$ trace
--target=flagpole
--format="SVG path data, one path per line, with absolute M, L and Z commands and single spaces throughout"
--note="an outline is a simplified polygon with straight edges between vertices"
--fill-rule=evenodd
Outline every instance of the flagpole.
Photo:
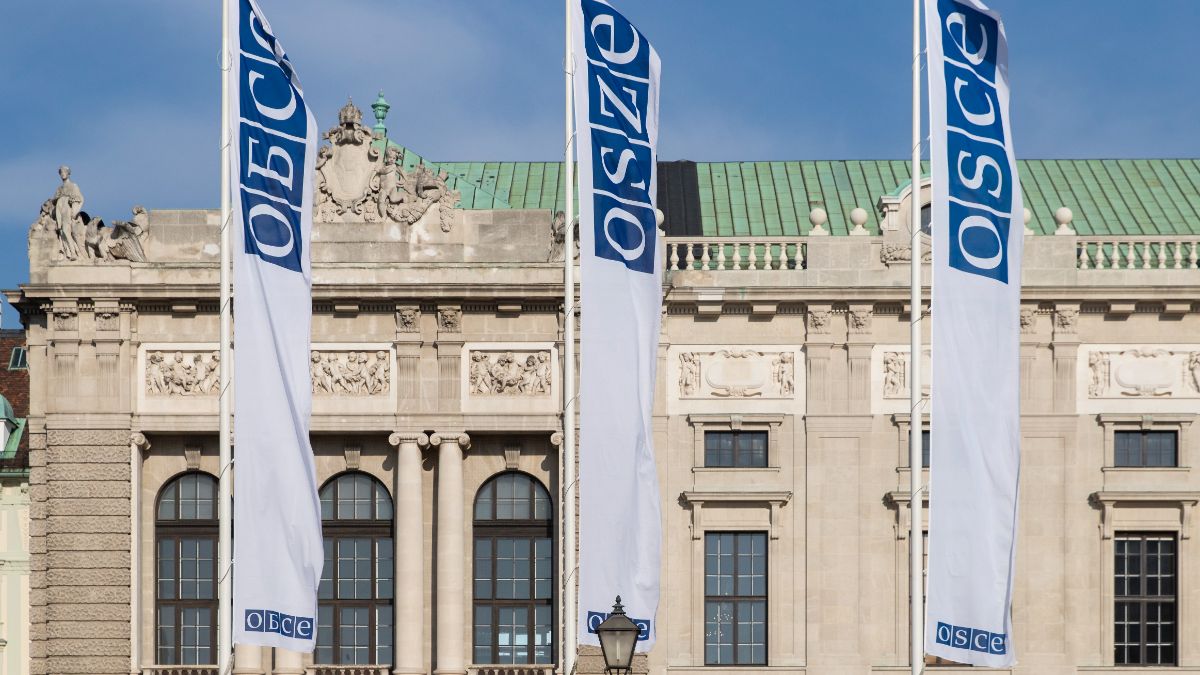
M 924 622 L 922 501 L 921 497 L 923 424 L 921 364 L 923 359 L 921 325 L 923 313 L 922 302 L 921 190 L 920 186 L 921 158 L 921 72 L 920 57 L 921 37 L 920 14 L 921 0 L 913 0 L 912 117 L 912 153 L 910 210 L 911 249 L 910 282 L 910 348 L 909 371 L 910 401 L 910 530 L 909 534 L 910 574 L 910 617 L 911 675 L 921 675 L 924 663 Z
M 232 459 L 231 426 L 231 391 L 230 384 L 233 367 L 231 341 L 231 286 L 230 271 L 232 254 L 230 241 L 231 197 L 230 157 L 231 133 L 228 111 L 232 58 L 229 30 L 229 0 L 222 0 L 221 101 L 220 187 L 221 193 L 220 264 L 219 279 L 220 293 L 219 344 L 220 365 L 219 370 L 219 503 L 217 657 L 218 675 L 227 675 L 232 666 L 232 599 L 231 595 L 232 569 L 231 545 L 232 541 L 232 520 L 231 469 Z
M 575 355 L 574 208 L 574 181 L 573 86 L 574 66 L 572 32 L 572 0 L 565 0 L 565 49 L 564 72 L 565 96 L 564 223 L 564 311 L 563 450 L 561 457 L 563 532 L 562 616 L 563 637 L 560 642 L 563 646 L 562 675 L 573 675 L 578 650 L 577 627 L 578 614 L 575 589 L 577 568 L 576 555 L 576 451 L 575 408 L 576 400 Z

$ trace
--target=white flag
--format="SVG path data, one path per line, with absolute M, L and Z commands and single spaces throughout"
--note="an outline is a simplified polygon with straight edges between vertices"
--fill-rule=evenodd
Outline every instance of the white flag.
M 607 615 L 619 594 L 630 616 L 642 629 L 638 650 L 647 651 L 653 646 L 659 591 L 661 521 L 657 474 L 652 439 L 652 414 L 662 295 L 660 246 L 655 215 L 660 58 L 642 34 L 604 0 L 577 0 L 572 3 L 573 58 L 580 207 L 582 329 L 581 333 L 580 562 L 579 642 L 598 645 L 594 629 Z
M 226 110 L 233 131 L 230 173 L 235 185 L 232 197 L 232 231 L 235 290 L 235 440 L 233 622 L 234 643 L 280 647 L 305 652 L 314 648 L 317 593 L 323 562 L 320 510 L 309 432 L 311 409 L 310 349 L 311 291 L 310 246 L 313 166 L 318 139 L 317 128 L 291 64 L 254 0 L 225 0 L 232 3 L 229 30 L 238 48 L 232 59 L 232 83 Z
M 929 654 L 974 665 L 1004 667 L 1015 663 L 1010 611 L 1013 582 L 1017 519 L 1020 429 L 1018 366 L 1023 207 L 1010 126 L 1006 36 L 998 15 L 976 0 L 925 0 L 931 137 L 933 253 L 931 465 L 926 649 Z

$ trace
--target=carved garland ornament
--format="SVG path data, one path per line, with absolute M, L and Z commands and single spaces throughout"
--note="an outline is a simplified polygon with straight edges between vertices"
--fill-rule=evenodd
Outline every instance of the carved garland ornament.
M 471 351 L 469 355 L 469 393 L 473 396 L 538 396 L 551 394 L 553 367 L 550 351 L 530 352 L 495 352 Z
M 1119 351 L 1091 351 L 1088 356 L 1089 377 L 1088 394 L 1090 398 L 1110 398 L 1131 397 L 1154 398 L 1200 398 L 1200 351 L 1173 351 L 1165 349 L 1144 348 Z
M 679 394 L 681 398 L 793 398 L 795 391 L 795 355 L 792 351 L 764 352 L 753 350 L 719 350 L 712 352 L 684 352 L 680 354 Z

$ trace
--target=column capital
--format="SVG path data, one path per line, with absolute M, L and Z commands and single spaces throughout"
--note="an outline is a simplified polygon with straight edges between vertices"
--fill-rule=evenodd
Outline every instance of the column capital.
M 430 446 L 430 438 L 427 434 L 419 432 L 411 432 L 397 431 L 390 435 L 388 441 L 390 445 L 398 447 L 402 444 L 409 443 L 414 443 L 422 448 Z
M 151 444 L 144 434 L 140 432 L 135 432 L 131 434 L 130 443 L 135 448 L 144 451 L 149 451 Z
M 429 439 L 431 444 L 439 446 L 445 443 L 456 443 L 464 450 L 469 449 L 471 444 L 470 436 L 464 432 L 440 432 L 432 435 Z

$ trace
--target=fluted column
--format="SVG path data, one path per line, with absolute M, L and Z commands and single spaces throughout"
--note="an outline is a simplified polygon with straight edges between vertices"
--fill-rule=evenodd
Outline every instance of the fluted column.
M 395 582 L 393 658 L 395 675 L 416 675 L 424 673 L 423 651 L 424 637 L 424 576 L 423 506 L 421 449 L 429 445 L 429 437 L 422 433 L 398 432 L 391 435 L 389 442 L 398 448 L 394 482 L 395 506 L 394 510 Z
M 436 652 L 435 675 L 460 675 L 466 672 L 463 623 L 465 615 L 465 580 L 466 576 L 463 468 L 463 451 L 471 446 L 469 436 L 464 433 L 434 434 L 429 440 L 438 447 L 437 533 L 436 634 L 435 642 Z

